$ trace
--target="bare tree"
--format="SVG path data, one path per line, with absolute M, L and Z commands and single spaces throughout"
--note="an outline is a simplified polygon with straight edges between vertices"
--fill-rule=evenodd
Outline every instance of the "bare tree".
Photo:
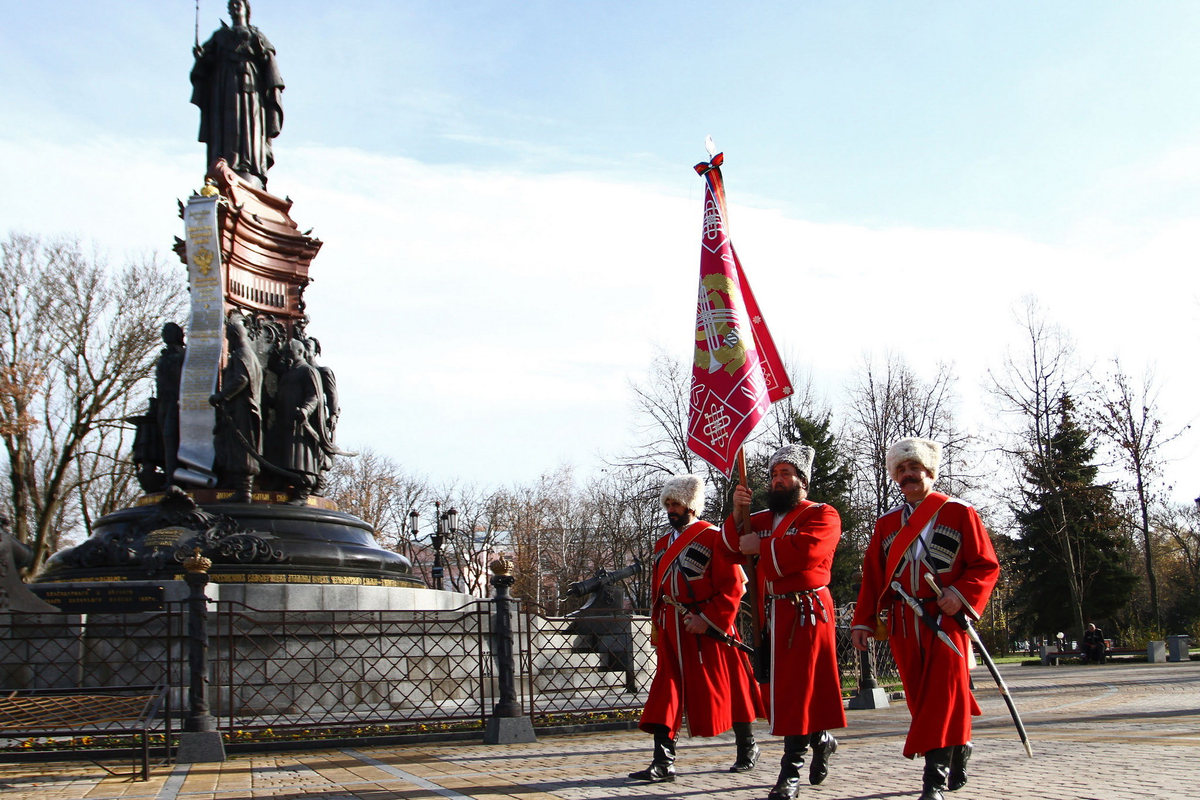
M 845 436 L 859 472 L 858 491 L 863 495 L 862 502 L 874 517 L 880 516 L 897 501 L 898 493 L 886 469 L 886 450 L 898 439 L 912 436 L 933 439 L 943 445 L 943 455 L 940 482 L 952 494 L 962 494 L 970 485 L 960 467 L 971 439 L 956 426 L 953 412 L 957 399 L 954 374 L 951 365 L 940 364 L 932 380 L 923 381 L 898 354 L 887 352 L 881 366 L 869 355 L 865 357 L 849 390 L 848 417 Z
M 1071 480 L 1058 474 L 1053 436 L 1062 419 L 1063 409 L 1079 386 L 1082 372 L 1076 361 L 1074 343 L 1063 329 L 1049 321 L 1034 298 L 1026 297 L 1018 316 L 1026 342 L 1020 356 L 1006 355 L 1001 374 L 989 373 L 992 393 L 1000 403 L 1002 413 L 1018 420 L 1009 440 L 1001 449 L 1011 460 L 1017 474 L 1037 476 L 1040 484 L 1047 488 L 1048 512 L 1053 516 L 1051 533 L 1067 584 L 1072 616 L 1081 635 L 1083 628 L 1083 601 L 1085 577 L 1081 570 L 1080 555 L 1063 499 Z
M 763 422 L 759 443 L 772 451 L 784 445 L 798 441 L 795 427 L 797 418 L 817 419 L 831 416 L 831 410 L 816 397 L 811 372 L 800 368 L 790 361 L 785 364 L 787 373 L 791 379 L 793 390 L 791 394 L 779 401 L 772 403 Z
M 1175 603 L 1185 608 L 1189 614 L 1193 626 L 1200 628 L 1200 508 L 1196 503 L 1159 505 L 1155 518 L 1156 528 L 1164 533 L 1161 540 L 1168 575 L 1174 569 L 1176 580 L 1168 582 L 1166 594 L 1170 594 L 1172 587 L 1177 594 L 1185 595 Z
M 364 520 L 374 528 L 376 539 L 382 546 L 404 555 L 414 561 L 417 545 L 412 540 L 408 513 L 422 504 L 430 493 L 428 480 L 422 476 L 411 474 L 392 459 L 369 448 L 363 448 L 356 458 L 336 458 L 328 476 L 327 498 L 336 503 L 339 508 Z
M 494 554 L 513 554 L 512 539 L 504 524 L 504 509 L 508 499 L 507 491 L 482 488 L 475 484 L 463 485 L 451 482 L 433 490 L 422 510 L 422 517 L 428 519 L 431 532 L 436 522 L 434 500 L 440 502 L 443 513 L 453 507 L 458 513 L 457 530 L 450 533 L 443 546 L 443 560 L 446 566 L 446 582 L 451 589 L 485 598 L 490 591 L 489 566 Z M 420 570 L 428 576 L 433 557 L 428 545 L 420 542 L 413 562 L 420 565 Z
M 603 479 L 590 486 L 587 496 L 595 533 L 595 560 L 585 565 L 577 579 L 589 577 L 588 572 L 597 568 L 618 569 L 639 560 L 643 565 L 643 571 L 627 580 L 633 607 L 640 609 L 649 609 L 652 577 L 654 543 L 666 532 L 666 518 L 659 501 L 662 479 L 634 469 L 609 469 Z
M 707 516 L 714 519 L 722 518 L 730 512 L 729 500 L 733 484 L 730 478 L 706 462 L 688 448 L 689 401 L 692 378 L 691 364 L 661 352 L 652 361 L 648 377 L 644 383 L 631 383 L 636 420 L 634 445 L 627 453 L 609 461 L 609 466 L 617 470 L 631 470 L 638 475 L 635 484 L 643 478 L 658 486 L 669 476 L 688 473 L 702 475 L 708 486 Z M 747 456 L 757 443 L 771 436 L 770 425 L 759 425 L 746 442 Z
M 989 372 L 991 391 L 1001 405 L 1001 413 L 1016 420 L 1017 424 L 1012 431 L 1016 446 L 1004 448 L 1004 452 L 1019 459 L 1029 452 L 1043 463 L 1049 461 L 1051 434 L 1057 425 L 1061 398 L 1078 394 L 1083 370 L 1076 361 L 1074 342 L 1065 330 L 1049 321 L 1034 299 L 1027 296 L 1017 316 L 1026 340 L 1018 355 L 1006 354 L 1000 373 Z
M 128 458 L 131 444 L 128 428 L 122 424 L 105 424 L 97 428 L 92 439 L 81 452 L 76 464 L 77 504 L 64 504 L 64 511 L 78 514 L 78 520 L 57 523 L 55 527 L 60 531 L 69 530 L 81 524 L 85 533 L 91 533 L 96 519 L 119 509 L 129 507 L 135 501 L 141 490 Z M 122 419 L 135 407 L 141 405 L 140 399 L 127 398 L 118 405 L 120 412 L 118 419 Z M 52 542 L 51 553 L 58 546 L 67 542 Z
M 617 461 L 620 466 L 635 467 L 663 477 L 684 473 L 694 473 L 704 462 L 687 447 L 691 376 L 690 365 L 661 351 L 651 362 L 648 378 L 644 383 L 630 382 L 636 418 L 635 435 L 638 443 L 633 452 Z
M 11 232 L 0 244 L 0 433 L 8 458 L 9 493 L 6 498 L 16 535 L 34 549 L 34 569 L 40 566 L 75 519 L 86 521 L 96 515 L 88 500 L 97 483 L 113 475 L 111 459 L 117 455 L 97 447 L 100 430 L 119 425 L 130 403 L 151 375 L 161 324 L 182 314 L 182 271 L 172 272 L 155 256 L 132 260 L 111 270 L 100 255 L 86 256 L 77 241 L 66 239 L 50 241 Z
M 1171 433 L 1165 432 L 1158 414 L 1157 389 L 1153 370 L 1148 370 L 1137 387 L 1124 372 L 1119 361 L 1114 359 L 1112 372 L 1106 386 L 1097 386 L 1091 417 L 1093 425 L 1124 467 L 1131 481 L 1137 517 L 1136 526 L 1140 532 L 1152 616 L 1157 626 L 1161 623 L 1158 586 L 1154 563 L 1155 546 L 1151 539 L 1151 508 L 1154 498 L 1154 483 L 1161 474 L 1162 462 L 1161 449 L 1181 435 L 1182 431 Z

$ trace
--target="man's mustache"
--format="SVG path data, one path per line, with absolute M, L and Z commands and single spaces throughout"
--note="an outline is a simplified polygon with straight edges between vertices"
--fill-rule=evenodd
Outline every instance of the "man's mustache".
M 919 484 L 921 481 L 921 479 L 915 477 L 909 476 L 901 480 L 899 485 L 902 488 L 910 483 Z

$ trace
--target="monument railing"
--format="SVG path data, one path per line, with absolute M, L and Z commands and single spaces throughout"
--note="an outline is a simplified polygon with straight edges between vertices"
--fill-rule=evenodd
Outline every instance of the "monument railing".
M 117 613 L 62 614 L 0 613 L 0 760 L 13 760 L 49 749 L 59 752 L 54 757 L 70 758 L 74 748 L 85 748 L 112 756 L 134 752 L 140 765 L 135 774 L 148 778 L 151 748 L 160 753 L 179 730 L 181 690 L 186 680 L 186 661 L 178 657 L 184 650 L 186 618 L 179 603 L 159 612 L 133 614 Z
M 538 725 L 570 724 L 610 719 L 612 714 L 641 712 L 656 668 L 650 617 L 633 613 L 610 616 L 584 616 L 550 617 L 534 603 L 523 602 L 522 609 L 521 651 L 518 655 L 521 678 L 528 704 L 527 711 Z
M 495 604 L 481 599 L 455 610 L 305 611 L 264 611 L 228 601 L 209 602 L 208 698 L 218 729 L 230 744 L 271 740 L 339 739 L 461 729 L 478 730 L 492 714 L 499 697 L 499 674 L 493 642 Z M 119 614 L 0 614 L 0 692 L 166 685 L 170 688 L 157 728 L 165 732 L 167 715 L 174 714 L 174 731 L 186 703 L 189 681 L 186 612 L 182 603 L 168 603 L 163 611 Z M 516 699 L 537 728 L 630 719 L 643 707 L 656 665 L 649 617 L 642 615 L 548 617 L 533 603 L 515 601 L 513 648 Z M 849 642 L 848 615 L 839 610 L 838 651 L 845 688 L 853 689 L 859 661 Z M 885 684 L 896 674 L 888 647 L 877 647 L 875 673 Z
M 179 655 L 186 639 L 186 615 L 182 604 L 173 603 L 161 611 L 143 613 L 42 614 L 0 613 L 0 691 L 12 691 L 111 688 L 126 686 L 182 686 L 186 680 L 186 652 L 182 661 Z
M 275 732 L 357 727 L 362 735 L 381 734 L 413 724 L 481 721 L 487 716 L 496 692 L 487 638 L 491 625 L 491 603 L 483 600 L 453 611 L 260 611 L 235 603 L 218 602 L 212 616 L 211 705 L 219 727 L 232 742 L 268 728 Z

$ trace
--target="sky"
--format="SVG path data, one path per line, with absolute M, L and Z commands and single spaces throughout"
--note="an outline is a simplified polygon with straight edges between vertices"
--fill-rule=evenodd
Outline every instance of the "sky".
M 267 188 L 294 201 L 293 219 L 324 241 L 305 297 L 327 364 L 338 374 L 343 447 L 370 447 L 435 480 L 494 485 L 524 482 L 566 463 L 585 476 L 635 441 L 629 382 L 642 380 L 657 352 L 690 361 L 703 184 L 690 167 L 703 158 L 706 134 L 725 152 L 730 231 L 776 341 L 839 415 L 848 381 L 865 358 L 896 352 L 928 379 L 941 361 L 954 364 L 963 426 L 984 431 L 996 421 L 985 386 L 1008 352 L 1020 357 L 1019 307 L 1028 296 L 1075 339 L 1083 369 L 1101 376 L 1115 356 L 1135 376 L 1154 368 L 1167 428 L 1180 430 L 1200 413 L 1200 306 L 1195 257 L 1200 230 L 1200 5 L 1184 2 L 797 2 L 467 2 L 255 0 L 251 20 L 274 43 L 285 84 L 285 119 Z M 205 156 L 188 80 L 197 14 L 192 0 L 5 3 L 0 42 L 0 231 L 77 235 L 115 255 L 168 250 L 181 229 L 175 205 L 202 184 Z M 1167 481 L 1181 502 L 1200 494 L 1199 431 L 1188 431 L 1168 451 Z M 203 41 L 227 15 L 223 1 L 199 0 L 199 37 Z

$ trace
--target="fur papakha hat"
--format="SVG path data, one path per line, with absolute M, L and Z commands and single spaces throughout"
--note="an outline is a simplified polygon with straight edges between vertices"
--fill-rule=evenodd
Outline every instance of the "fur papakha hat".
M 780 448 L 771 456 L 768 466 L 768 471 L 772 470 L 775 466 L 781 463 L 787 463 L 792 465 L 807 485 L 811 484 L 811 473 L 815 452 L 814 448 L 805 445 L 789 444 Z
M 939 443 L 926 439 L 912 437 L 899 440 L 890 447 L 886 455 L 886 466 L 890 477 L 895 480 L 896 470 L 902 462 L 911 460 L 915 461 L 930 471 L 934 480 L 938 478 L 942 447 Z
M 674 500 L 682 504 L 698 515 L 703 513 L 705 506 L 705 489 L 703 480 L 699 476 L 692 474 L 669 477 L 663 485 L 660 497 L 660 503 L 664 504 L 668 500 Z

